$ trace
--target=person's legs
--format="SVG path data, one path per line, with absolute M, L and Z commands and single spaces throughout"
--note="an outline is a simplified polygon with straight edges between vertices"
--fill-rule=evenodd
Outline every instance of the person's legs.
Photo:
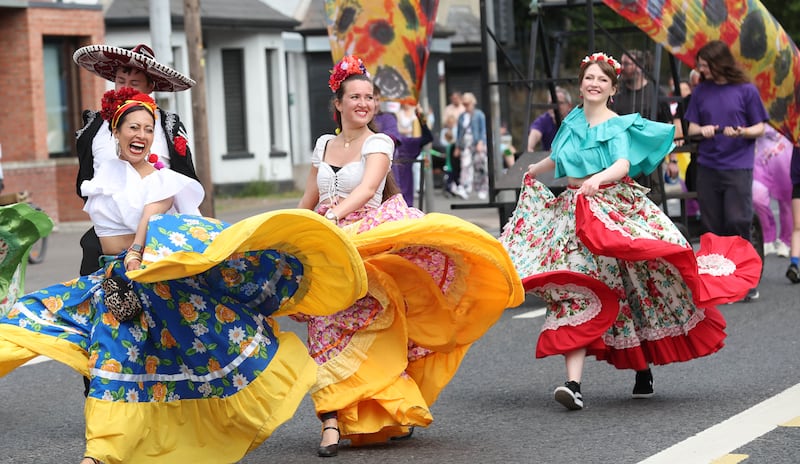
M 473 151 L 472 147 L 467 147 L 461 151 L 461 162 L 460 185 L 467 194 L 472 191 L 474 173 L 473 162 Z
M 790 251 L 790 264 L 786 272 L 786 277 L 793 283 L 800 283 L 800 183 L 793 186 L 792 197 L 793 228 L 792 232 Z
M 792 238 L 794 218 L 796 215 L 793 211 L 791 193 L 785 197 L 777 197 L 776 199 L 778 206 L 780 233 L 778 234 L 778 238 L 783 243 L 787 245 L 791 245 Z
M 565 362 L 567 374 L 567 381 L 564 386 L 557 387 L 554 391 L 554 399 L 568 409 L 573 410 L 578 410 L 583 408 L 583 401 L 580 389 L 581 377 L 586 355 L 586 349 L 582 348 L 565 354 Z
M 773 254 L 767 252 L 766 245 L 775 241 L 777 236 L 776 229 L 776 222 L 771 209 L 771 199 L 769 189 L 763 183 L 758 180 L 754 180 L 752 186 L 752 201 L 755 212 L 758 216 L 762 227 L 762 232 L 765 245 L 765 254 Z
M 749 241 L 751 240 L 751 227 L 753 220 L 752 170 L 743 169 L 737 170 L 720 171 L 721 180 L 725 185 L 723 210 L 725 229 L 729 232 L 721 235 L 737 235 Z
M 696 185 L 697 196 L 702 224 L 707 231 L 720 235 L 724 235 L 723 197 L 720 186 L 718 176 L 720 171 L 699 165 L 697 167 L 697 175 L 698 181 Z
M 322 436 L 318 454 L 321 457 L 330 457 L 338 455 L 338 445 L 340 438 L 340 433 L 338 427 L 338 416 L 336 411 L 324 413 L 319 416 L 322 422 Z
M 102 254 L 102 248 L 99 239 L 96 234 L 94 228 L 90 228 L 80 239 L 80 245 L 82 249 L 82 259 L 80 267 L 80 275 L 82 276 L 91 274 L 100 269 L 100 258 Z

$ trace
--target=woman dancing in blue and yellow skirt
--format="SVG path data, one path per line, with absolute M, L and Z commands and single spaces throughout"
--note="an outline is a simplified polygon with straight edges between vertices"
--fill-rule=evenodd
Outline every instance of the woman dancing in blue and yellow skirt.
M 269 436 L 278 426 L 292 416 L 303 396 L 316 380 L 317 367 L 296 335 L 281 332 L 273 316 L 295 313 L 326 315 L 348 306 L 367 291 L 364 266 L 356 250 L 340 230 L 312 212 L 299 210 L 265 213 L 231 225 L 185 212 L 196 211 L 203 194 L 197 182 L 169 170 L 157 170 L 144 159 L 152 139 L 154 105 L 148 96 L 126 95 L 112 114 L 112 131 L 117 138 L 121 158 L 108 160 L 82 188 L 88 199 L 86 206 L 104 249 L 125 236 L 134 243 L 107 257 L 100 271 L 23 296 L 0 322 L 0 377 L 40 354 L 66 364 L 90 379 L 85 409 L 87 446 L 83 463 L 202 462 L 235 463 Z M 151 205 L 170 206 L 151 216 Z

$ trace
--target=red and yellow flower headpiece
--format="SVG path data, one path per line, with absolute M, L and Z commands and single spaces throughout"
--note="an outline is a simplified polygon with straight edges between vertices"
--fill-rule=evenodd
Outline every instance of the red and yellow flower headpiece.
M 602 52 L 597 52 L 592 54 L 585 57 L 581 62 L 581 68 L 585 67 L 589 64 L 593 62 L 605 62 L 611 66 L 614 70 L 617 76 L 621 75 L 622 68 L 621 64 L 615 59 L 613 57 Z
M 352 55 L 346 55 L 336 64 L 330 72 L 329 87 L 334 93 L 337 92 L 344 80 L 351 75 L 362 74 L 370 79 L 370 75 L 361 59 Z
M 119 91 L 111 90 L 107 91 L 103 96 L 102 101 L 101 117 L 109 122 L 110 127 L 112 131 L 116 128 L 120 117 L 130 108 L 136 106 L 141 106 L 147 109 L 155 119 L 157 106 L 154 100 L 149 96 L 129 87 L 123 87 Z

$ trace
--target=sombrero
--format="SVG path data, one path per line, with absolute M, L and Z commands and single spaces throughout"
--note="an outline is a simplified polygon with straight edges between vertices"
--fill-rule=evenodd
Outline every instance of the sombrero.
M 194 80 L 169 67 L 159 63 L 155 60 L 153 50 L 148 46 L 141 44 L 131 50 L 107 45 L 91 45 L 80 48 L 74 53 L 73 58 L 76 64 L 114 83 L 116 70 L 120 67 L 133 67 L 141 70 L 149 76 L 154 83 L 154 91 L 174 92 L 188 89 L 195 84 Z

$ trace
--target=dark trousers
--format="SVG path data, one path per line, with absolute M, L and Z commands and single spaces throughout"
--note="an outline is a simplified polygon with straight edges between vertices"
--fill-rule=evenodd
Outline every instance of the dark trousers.
M 753 219 L 752 189 L 753 177 L 753 169 L 719 170 L 697 165 L 696 188 L 702 223 L 708 231 L 721 236 L 729 236 L 738 235 L 750 242 L 751 236 L 750 230 Z
M 461 170 L 461 163 L 460 158 L 454 156 L 455 144 L 451 144 L 447 150 L 447 154 L 449 161 L 450 167 L 450 171 L 446 184 L 446 188 L 450 189 L 458 186 L 460 178 Z
M 90 228 L 80 239 L 80 245 L 82 249 L 82 259 L 80 267 L 80 275 L 83 276 L 91 274 L 100 269 L 100 258 L 102 254 L 102 250 L 99 239 L 95 232 L 94 228 Z

